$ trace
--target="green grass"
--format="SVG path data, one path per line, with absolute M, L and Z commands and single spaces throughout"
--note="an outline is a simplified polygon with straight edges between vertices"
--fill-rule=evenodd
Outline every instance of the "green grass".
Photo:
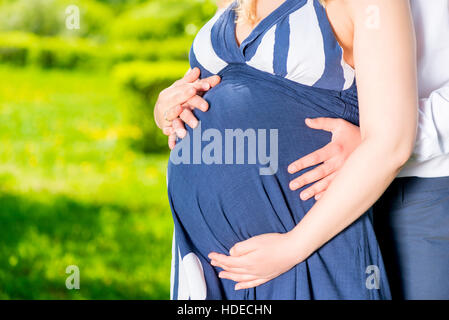
M 0 66 L 0 299 L 165 299 L 169 297 L 169 281 L 171 250 L 172 222 L 167 200 L 165 182 L 166 155 L 142 155 L 129 147 L 129 140 L 140 135 L 139 129 L 128 123 L 121 112 L 122 99 L 109 74 L 82 72 L 46 71 L 35 69 L 23 69 Z M 65 286 L 67 265 L 76 265 L 80 268 L 81 290 L 68 290 Z

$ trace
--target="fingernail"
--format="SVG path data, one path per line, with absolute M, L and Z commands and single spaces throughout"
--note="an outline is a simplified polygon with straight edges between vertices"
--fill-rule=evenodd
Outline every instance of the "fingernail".
M 180 138 L 184 138 L 186 134 L 186 130 L 182 129 L 176 129 L 175 131 L 178 137 Z
M 195 129 L 198 125 L 198 120 L 193 120 L 191 124 L 193 129 Z
M 292 165 L 288 167 L 288 172 L 290 173 L 294 173 L 296 170 L 297 169 L 295 165 Z
M 296 190 L 298 187 L 299 189 L 299 187 L 298 183 L 294 182 L 290 184 L 290 188 Z
M 301 199 L 303 200 L 307 200 L 310 196 L 310 194 L 306 192 L 304 192 L 300 194 Z
M 319 195 L 315 196 L 315 199 L 318 200 L 322 197 L 322 195 Z
M 218 276 L 220 277 L 218 278 L 223 278 L 223 275 L 221 271 Z
M 241 288 L 242 287 L 238 284 L 235 285 L 235 290 L 240 290 Z
M 207 90 L 211 88 L 210 87 L 209 83 L 206 82 L 205 84 L 204 82 L 202 86 L 203 90 Z

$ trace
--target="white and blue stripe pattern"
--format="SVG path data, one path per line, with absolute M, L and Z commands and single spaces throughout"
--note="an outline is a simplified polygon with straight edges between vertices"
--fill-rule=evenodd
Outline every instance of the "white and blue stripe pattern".
M 203 77 L 217 74 L 229 64 L 236 63 L 244 63 L 256 69 L 280 76 L 301 84 L 320 88 L 339 91 L 348 89 L 354 84 L 355 72 L 343 59 L 343 51 L 336 39 L 324 9 L 318 0 L 287 0 L 259 23 L 239 47 L 235 38 L 235 2 L 226 9 L 219 10 L 213 18 L 200 30 L 193 43 L 190 53 L 190 61 L 191 67 L 200 67 Z

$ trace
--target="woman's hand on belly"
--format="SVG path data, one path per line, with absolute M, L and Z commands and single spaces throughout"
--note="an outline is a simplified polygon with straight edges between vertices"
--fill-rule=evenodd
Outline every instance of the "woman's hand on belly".
M 250 288 L 258 286 L 273 279 L 286 272 L 303 260 L 297 249 L 293 248 L 289 233 L 270 233 L 253 237 L 247 240 L 237 243 L 231 248 L 229 256 L 213 252 L 208 256 L 211 260 L 211 264 L 225 270 L 220 272 L 219 277 L 231 280 L 237 282 L 235 290 Z
M 194 129 L 198 125 L 198 121 L 193 114 L 192 109 L 198 109 L 206 113 L 209 107 L 206 100 L 202 98 L 202 94 L 218 84 L 221 80 L 219 76 L 214 76 L 200 80 L 200 70 L 196 68 L 189 70 L 183 78 L 177 81 L 171 86 L 165 89 L 160 93 L 154 109 L 154 117 L 157 125 L 168 138 L 168 142 L 170 149 L 174 149 L 176 142 L 176 137 L 184 138 L 186 134 L 185 123 Z

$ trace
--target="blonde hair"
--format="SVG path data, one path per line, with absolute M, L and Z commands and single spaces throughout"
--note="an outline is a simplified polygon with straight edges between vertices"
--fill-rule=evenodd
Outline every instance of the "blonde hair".
M 257 0 L 238 0 L 237 17 L 238 17 L 237 21 L 239 22 L 243 21 L 249 23 L 250 25 L 254 25 L 258 22 L 259 18 L 257 16 Z
M 243 22 L 248 23 L 251 25 L 255 25 L 260 20 L 257 16 L 257 1 L 259 0 L 237 0 L 238 4 L 237 10 L 237 21 L 239 22 Z M 220 1 L 222 5 L 228 5 L 234 1 L 232 0 L 224 0 Z M 324 6 L 326 0 L 319 0 L 320 3 Z

